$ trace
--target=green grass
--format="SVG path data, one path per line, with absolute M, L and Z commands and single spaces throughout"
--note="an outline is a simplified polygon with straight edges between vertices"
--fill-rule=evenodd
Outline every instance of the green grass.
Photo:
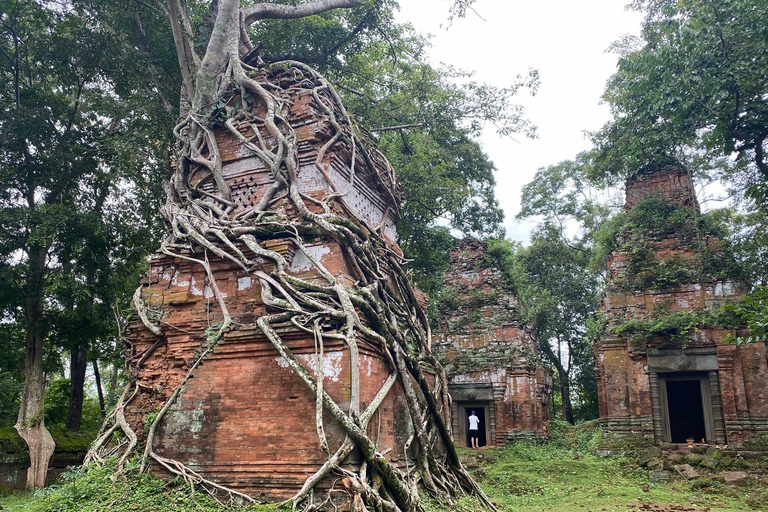
M 77 469 L 65 474 L 60 482 L 45 489 L 33 492 L 25 491 L 11 493 L 0 497 L 0 510 L 15 512 L 194 512 L 209 512 L 234 509 L 244 512 L 276 512 L 275 506 L 269 505 L 235 506 L 231 507 L 222 505 L 202 489 L 192 494 L 189 487 L 177 482 L 168 483 L 149 474 L 139 475 L 135 467 L 128 468 L 127 477 L 114 479 L 114 465 L 108 465 L 101 468 L 92 468 L 87 471 Z
M 664 510 L 663 506 L 678 506 L 667 510 L 708 510 L 712 512 L 768 511 L 768 485 L 756 483 L 743 487 L 726 486 L 713 477 L 688 482 L 678 477 L 668 484 L 650 484 L 647 470 L 639 469 L 633 459 L 633 453 L 648 443 L 642 439 L 605 436 L 593 422 L 572 427 L 553 422 L 547 442 L 541 443 L 519 444 L 503 448 L 477 450 L 461 449 L 461 455 L 470 462 L 471 472 L 501 512 L 623 512 L 649 510 Z M 104 467 L 86 472 L 79 470 L 69 473 L 59 484 L 35 493 L 18 492 L 0 497 L 0 510 L 18 512 L 97 512 L 102 511 L 139 512 L 207 512 L 225 509 L 203 491 L 191 495 L 187 486 L 169 484 L 149 475 L 137 475 L 135 471 L 129 472 L 127 478 L 112 481 L 113 467 Z M 477 512 L 480 508 L 472 499 L 464 499 L 452 506 L 438 504 L 424 497 L 425 512 Z M 253 506 L 242 510 L 253 512 L 275 512 L 274 506 Z M 768 461 L 748 463 L 752 469 L 766 470 Z M 619 455 L 600 457 L 594 454 L 603 450 L 611 450 Z
M 706 509 L 711 512 L 768 511 L 768 489 L 764 484 L 754 483 L 746 487 L 726 486 L 715 478 L 704 478 L 689 482 L 677 476 L 671 483 L 651 484 L 646 470 L 639 468 L 633 459 L 634 453 L 648 444 L 647 439 L 605 436 L 594 421 L 572 427 L 553 421 L 548 439 L 543 443 L 518 444 L 509 447 L 478 450 L 461 449 L 461 454 L 470 460 L 477 457 L 477 464 L 471 464 L 471 473 L 501 512 L 542 512 L 605 511 L 618 512 L 639 511 L 648 506 L 683 506 L 673 510 Z M 464 500 L 455 507 L 427 503 L 427 512 L 473 512 L 479 508 L 470 500 Z M 600 458 L 594 453 L 603 450 L 610 450 L 619 454 Z M 762 466 L 754 469 L 765 469 L 766 461 L 751 464 Z
M 646 471 L 638 469 L 634 463 L 625 457 L 598 458 L 590 454 L 580 454 L 572 450 L 532 445 L 517 445 L 506 449 L 486 452 L 492 461 L 473 470 L 473 474 L 485 491 L 502 511 L 512 512 L 517 511 L 637 511 L 642 504 L 706 506 L 713 512 L 750 511 L 756 510 L 754 502 L 750 503 L 732 490 L 714 482 L 711 488 L 697 489 L 687 482 L 677 481 L 664 484 L 650 484 Z

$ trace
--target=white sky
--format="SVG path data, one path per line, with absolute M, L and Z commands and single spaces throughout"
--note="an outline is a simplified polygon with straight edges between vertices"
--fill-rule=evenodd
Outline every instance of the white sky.
M 456 19 L 448 30 L 444 29 L 448 15 L 448 0 L 401 0 L 401 11 L 397 15 L 398 21 L 410 21 L 420 33 L 433 34 L 430 60 L 435 64 L 442 62 L 476 72 L 476 80 L 501 87 L 512 84 L 518 73 L 525 74 L 529 67 L 540 70 L 541 85 L 535 98 L 524 93 L 515 99 L 526 106 L 528 117 L 538 128 L 538 138 L 533 140 L 515 136 L 517 142 L 498 136 L 491 126 L 481 137 L 480 143 L 498 169 L 496 194 L 506 215 L 505 224 L 509 238 L 527 243 L 531 223 L 521 224 L 513 218 L 520 209 L 520 196 L 523 185 L 530 181 L 538 169 L 573 157 L 591 145 L 582 132 L 596 130 L 610 118 L 608 106 L 598 104 L 607 79 L 615 70 L 617 56 L 605 52 L 610 44 L 626 33 L 640 34 L 641 14 L 623 9 L 629 0 L 478 0 L 473 7 L 487 22 L 470 12 L 464 19 Z

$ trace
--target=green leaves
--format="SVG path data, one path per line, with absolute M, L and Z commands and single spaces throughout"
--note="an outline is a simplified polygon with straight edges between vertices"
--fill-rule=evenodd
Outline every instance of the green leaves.
M 749 334 L 745 336 L 730 334 L 726 340 L 738 344 L 768 340 L 768 286 L 762 285 L 757 287 L 749 294 L 741 297 L 739 301 L 734 303 L 730 303 L 723 306 L 723 311 L 741 318 L 747 327 Z
M 62 352 L 75 343 L 89 343 L 94 357 L 114 359 L 123 348 L 117 340 L 113 305 L 127 303 L 129 291 L 135 288 L 157 231 L 156 206 L 166 159 L 164 152 L 173 122 L 161 100 L 179 94 L 172 69 L 163 76 L 164 65 L 177 60 L 163 60 L 164 42 L 150 59 L 142 46 L 158 36 L 158 18 L 138 12 L 136 6 L 88 0 L 65 5 L 27 0 L 0 0 L 3 22 L 0 28 L 0 211 L 0 276 L 5 283 L 0 294 L 0 311 L 7 323 L 0 333 L 0 375 L 20 381 L 26 332 L 30 313 L 26 297 L 43 303 L 42 318 L 34 318 L 38 334 L 45 339 L 45 372 L 60 370 Z M 38 267 L 31 263 L 31 254 L 41 254 L 45 264 Z M 161 20 L 166 37 L 168 33 L 167 20 Z M 145 40 L 134 37 L 140 32 Z
M 768 193 L 768 164 L 765 159 L 764 148 L 768 134 L 768 108 L 765 101 L 768 85 L 764 70 L 768 67 L 768 4 L 759 0 L 705 0 L 698 2 L 679 2 L 675 0 L 638 0 L 632 4 L 634 9 L 646 12 L 641 45 L 634 39 L 623 39 L 612 47 L 620 56 L 617 72 L 609 79 L 604 97 L 611 107 L 615 118 L 593 135 L 596 152 L 595 164 L 599 174 L 607 178 L 624 178 L 661 157 L 673 155 L 683 159 L 693 151 L 705 154 L 709 160 L 732 155 L 749 164 L 739 169 L 739 179 L 752 194 L 758 189 Z

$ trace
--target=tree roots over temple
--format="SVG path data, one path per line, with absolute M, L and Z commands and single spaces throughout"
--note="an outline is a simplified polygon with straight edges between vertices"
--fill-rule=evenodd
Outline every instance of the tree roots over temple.
M 417 493 L 423 488 L 438 500 L 449 502 L 460 495 L 474 495 L 489 508 L 493 506 L 459 462 L 449 429 L 450 401 L 444 372 L 430 351 L 430 329 L 423 307 L 418 303 L 398 249 L 383 238 L 384 220 L 376 227 L 354 216 L 345 200 L 358 175 L 369 176 L 385 199 L 387 211 L 399 209 L 399 192 L 393 170 L 362 129 L 356 128 L 329 82 L 314 70 L 296 61 L 250 67 L 233 52 L 223 82 L 212 86 L 218 101 L 194 107 L 176 126 L 176 165 L 162 213 L 171 229 L 159 252 L 203 267 L 223 319 L 210 333 L 187 373 L 150 424 L 141 458 L 142 471 L 151 462 L 211 492 L 253 501 L 249 496 L 217 484 L 178 461 L 165 458 L 152 449 L 157 427 L 196 369 L 229 331 L 240 328 L 230 315 L 226 298 L 220 291 L 207 256 L 232 261 L 260 283 L 262 300 L 267 313 L 256 320 L 256 325 L 304 383 L 316 401 L 316 432 L 327 461 L 289 501 L 294 509 L 323 510 L 340 497 L 338 491 L 319 497 L 312 489 L 329 474 L 338 475 L 351 510 L 412 511 L 421 509 Z M 142 389 L 137 372 L 153 351 L 164 343 L 164 331 L 143 302 L 140 288 L 133 297 L 136 314 L 157 339 L 156 343 L 131 364 L 132 379 L 86 458 L 86 464 L 101 461 L 108 453 L 118 454 L 120 472 L 127 458 L 140 443 L 125 416 L 125 409 Z M 332 136 L 320 147 L 315 164 L 331 190 L 319 199 L 298 190 L 299 156 L 296 134 L 286 115 L 297 90 L 309 91 Z M 369 422 L 396 381 L 400 380 L 414 432 L 403 450 L 415 443 L 416 463 L 403 469 L 393 466 L 366 433 Z M 323 390 L 323 364 L 317 364 L 316 376 L 297 359 L 279 334 L 287 328 L 297 329 L 314 338 L 318 362 L 322 357 L 324 340 L 342 341 L 349 352 L 351 369 L 350 402 L 344 408 Z M 235 203 L 222 172 L 222 161 L 214 130 L 226 130 L 244 149 L 262 161 L 271 174 L 271 182 L 257 204 L 244 208 Z M 378 347 L 391 372 L 370 404 L 361 411 L 358 339 L 364 339 Z M 338 243 L 356 282 L 350 284 L 337 279 L 304 245 L 308 237 Z M 321 279 L 312 281 L 288 274 L 286 257 L 264 246 L 265 240 L 287 238 L 311 262 Z M 346 156 L 350 182 L 339 188 L 329 176 L 323 156 L 334 150 Z M 330 452 L 323 425 L 324 410 L 342 426 L 347 437 L 335 452 Z M 357 447 L 364 460 L 356 472 L 343 467 L 342 463 Z M 122 444 L 115 445 L 116 433 L 122 433 Z

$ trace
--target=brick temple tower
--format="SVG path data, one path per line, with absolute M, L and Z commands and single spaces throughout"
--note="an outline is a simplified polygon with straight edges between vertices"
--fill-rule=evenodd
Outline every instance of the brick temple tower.
M 608 262 L 608 279 L 602 307 L 607 317 L 607 332 L 595 345 L 601 422 L 612 432 L 637 433 L 652 437 L 658 442 L 685 442 L 689 437 L 698 442 L 737 444 L 756 435 L 768 433 L 768 346 L 763 342 L 740 345 L 724 342 L 729 333 L 741 334 L 744 330 L 720 314 L 720 305 L 739 298 L 741 291 L 737 271 L 722 241 L 715 237 L 701 216 L 690 173 L 680 166 L 668 165 L 650 169 L 628 180 L 626 186 L 626 224 L 617 234 Z
M 547 407 L 552 385 L 551 378 L 546 368 L 541 365 L 535 344 L 529 335 L 530 329 L 518 318 L 518 301 L 503 272 L 487 254 L 487 243 L 477 240 L 465 239 L 457 242 L 452 251 L 450 267 L 444 278 L 444 302 L 437 317 L 438 325 L 433 337 L 433 351 L 445 368 L 453 404 L 452 416 L 454 437 L 459 445 L 468 446 L 468 427 L 466 419 L 473 409 L 480 418 L 480 445 L 501 445 L 518 440 L 544 435 L 549 417 Z
M 315 420 L 316 398 L 254 322 L 268 311 L 259 281 L 234 262 L 211 253 L 191 253 L 179 247 L 184 257 L 209 260 L 221 295 L 227 299 L 234 326 L 192 374 L 158 426 L 152 449 L 163 457 L 179 461 L 214 482 L 258 498 L 281 499 L 291 497 L 328 459 L 318 440 Z M 131 361 L 137 373 L 138 395 L 127 406 L 126 417 L 137 434 L 146 436 L 146 423 L 169 399 L 222 320 L 209 277 L 200 265 L 164 254 L 154 254 L 141 296 L 164 333 L 157 337 L 135 319 L 128 328 Z M 304 89 L 287 74 L 279 82 L 292 94 L 282 114 L 294 131 L 299 154 L 298 191 L 316 212 L 321 212 L 321 200 L 336 191 L 343 192 L 343 208 L 338 201 L 329 203 L 336 212 L 364 230 L 378 230 L 392 254 L 402 254 L 394 241 L 401 194 L 390 165 L 376 152 L 372 163 L 363 161 L 364 155 L 339 141 L 327 153 L 320 149 L 332 136 L 330 123 L 309 88 Z M 355 272 L 344 254 L 350 249 L 337 242 L 308 233 L 300 235 L 308 252 L 298 251 L 292 232 L 259 234 L 262 249 L 276 252 L 287 261 L 289 274 L 310 282 L 325 283 L 314 261 L 318 261 L 341 283 L 356 282 Z M 223 177 L 232 193 L 232 218 L 259 202 L 274 180 L 268 168 L 231 133 L 222 127 L 214 132 L 221 155 Z M 412 431 L 402 385 L 398 380 L 368 424 L 367 435 L 395 466 L 404 464 L 403 448 Z M 350 406 L 350 350 L 338 337 L 326 339 L 322 364 L 325 391 L 343 408 Z M 379 347 L 371 338 L 358 335 L 361 411 L 370 403 L 392 372 Z M 317 375 L 316 341 L 311 332 L 287 325 L 279 328 L 280 336 L 308 372 Z M 323 420 L 331 454 L 343 443 L 345 430 L 326 412 Z M 271 210 L 291 216 L 291 206 L 284 195 L 273 198 Z M 343 464 L 354 471 L 363 460 L 354 450 Z M 244 244 L 237 247 L 250 259 L 261 261 Z M 244 137 L 257 140 L 252 128 L 240 129 Z M 317 487 L 326 490 L 336 477 L 331 475 Z M 214 186 L 211 181 L 199 184 L 203 191 Z M 349 161 L 355 161 L 355 172 L 351 172 Z M 379 268 L 385 275 L 392 269 Z M 376 173 L 365 171 L 374 165 Z

